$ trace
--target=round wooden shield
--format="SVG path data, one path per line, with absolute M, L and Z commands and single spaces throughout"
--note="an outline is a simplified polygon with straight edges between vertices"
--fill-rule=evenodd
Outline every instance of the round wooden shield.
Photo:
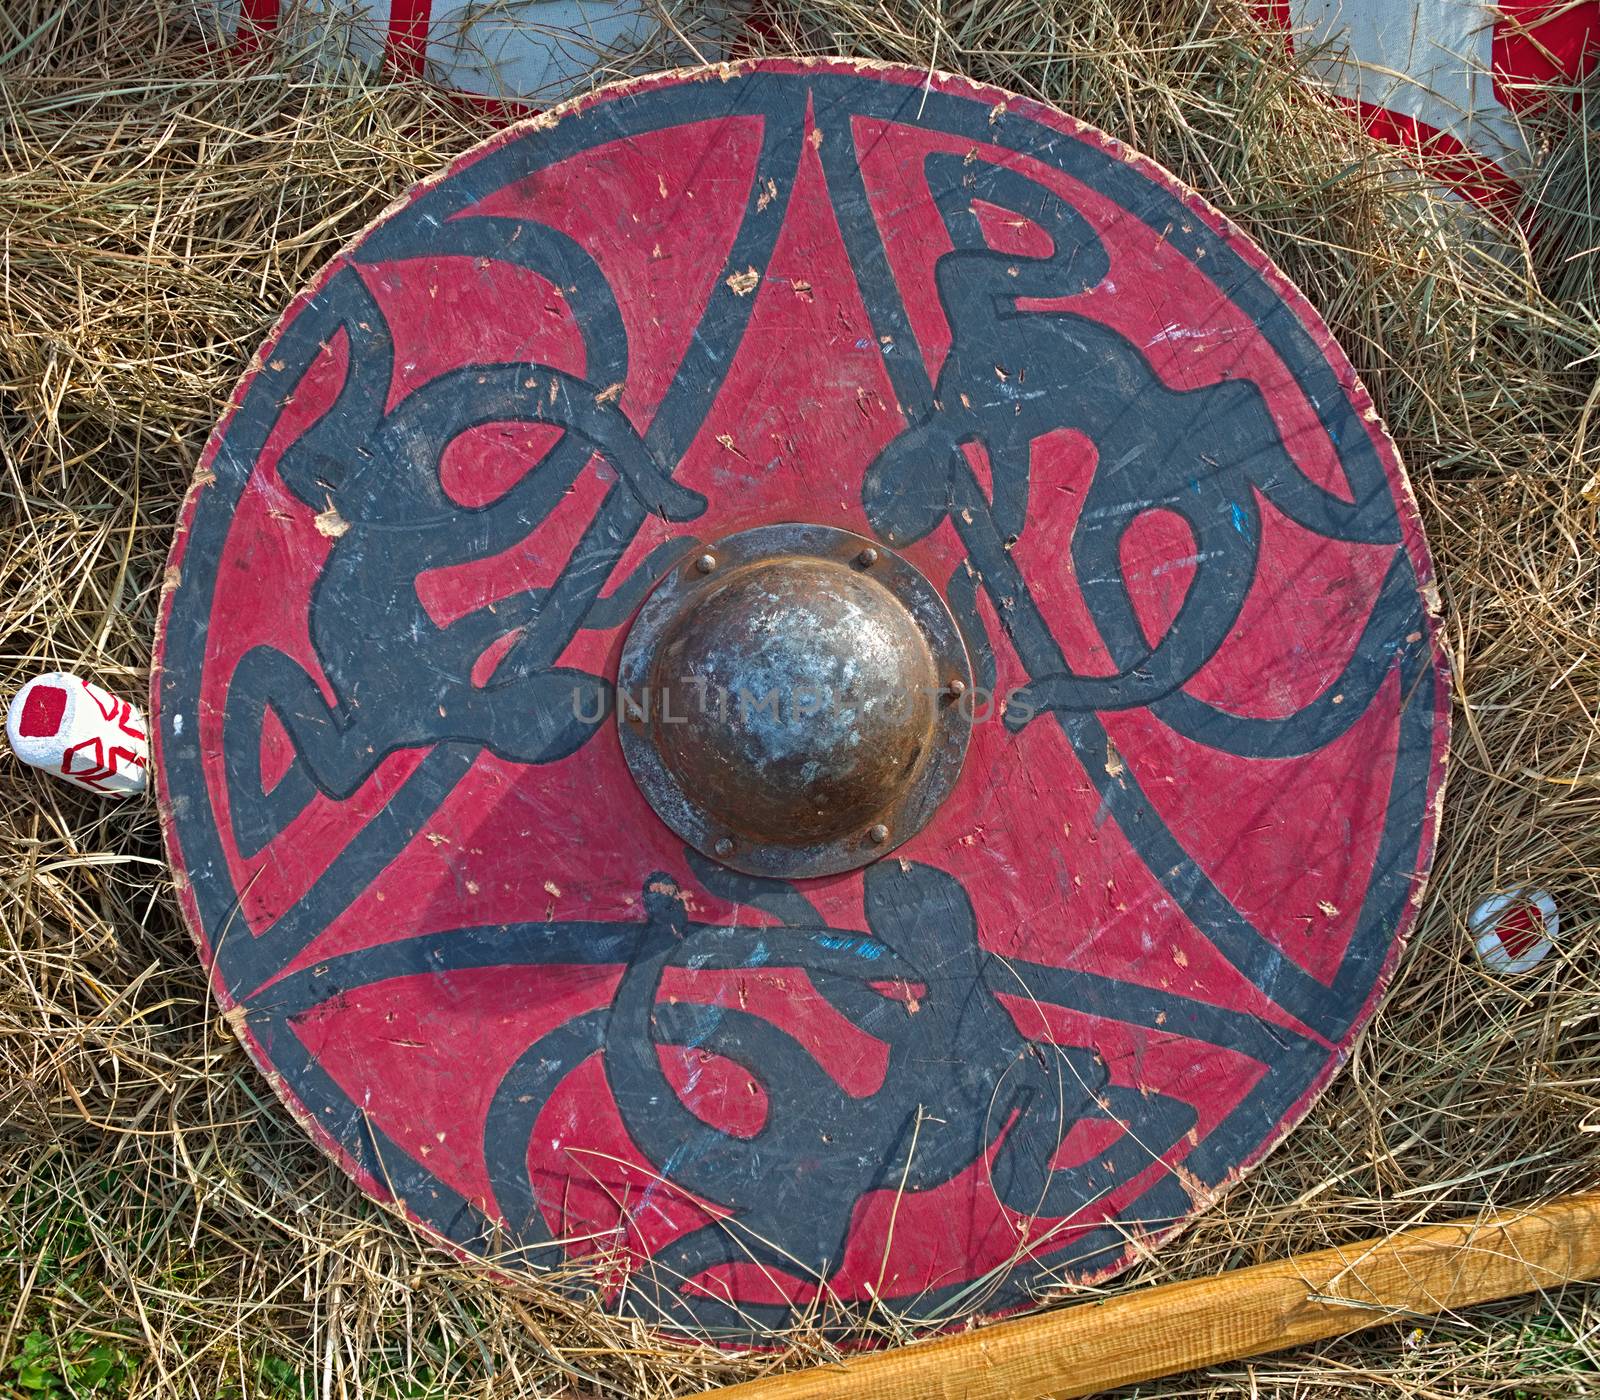
M 169 564 L 154 685 L 163 822 L 185 909 L 229 1021 L 295 1116 L 360 1183 L 456 1249 L 534 1271 L 589 1259 L 609 1305 L 682 1332 L 736 1341 L 804 1319 L 845 1332 L 882 1306 L 923 1327 L 1016 1308 L 1058 1287 L 1108 1276 L 1202 1209 L 1285 1136 L 1340 1065 L 1393 970 L 1430 860 L 1446 750 L 1448 694 L 1424 541 L 1395 453 L 1351 367 L 1309 305 L 1241 234 L 1161 168 L 1054 110 L 959 78 L 854 62 L 763 61 L 624 84 L 497 136 L 397 203 L 297 298 L 240 385 L 190 494 Z M 821 879 L 752 876 L 684 846 L 637 789 L 606 701 L 631 618 L 661 577 L 732 532 L 798 521 L 875 538 L 934 583 L 965 638 L 977 704 L 961 777 L 922 831 L 879 861 Z

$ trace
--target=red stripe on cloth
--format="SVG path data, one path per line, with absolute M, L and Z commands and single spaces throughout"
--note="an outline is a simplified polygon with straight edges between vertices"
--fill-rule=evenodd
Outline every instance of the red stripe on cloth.
M 280 0 L 240 0 L 239 20 L 234 47 L 235 51 L 246 54 L 252 53 L 260 47 L 264 39 L 276 29 L 279 17 Z
M 1290 8 L 1289 0 L 1257 0 L 1249 6 L 1257 21 L 1270 28 L 1283 31 L 1286 43 L 1292 53 L 1294 48 L 1293 33 L 1294 26 Z
M 1367 102 L 1351 103 L 1346 98 L 1335 99 L 1356 108 L 1368 133 L 1417 156 L 1421 167 L 1491 212 L 1509 216 L 1517 202 L 1519 187 L 1515 179 L 1490 158 L 1465 146 L 1459 139 L 1420 120 Z
M 1543 85 L 1569 83 L 1591 71 L 1600 57 L 1600 4 L 1595 0 L 1502 0 L 1493 35 L 1492 60 L 1494 91 L 1501 104 L 1519 112 L 1539 103 Z
M 731 41 L 728 56 L 734 60 L 755 56 L 755 39 L 760 39 L 769 43 L 781 43 L 784 39 L 783 32 L 775 21 L 768 3 L 764 0 L 756 0 L 746 8 L 743 18 L 743 23 Z
M 386 50 L 386 61 L 396 72 L 419 77 L 424 73 L 432 0 L 392 0 Z

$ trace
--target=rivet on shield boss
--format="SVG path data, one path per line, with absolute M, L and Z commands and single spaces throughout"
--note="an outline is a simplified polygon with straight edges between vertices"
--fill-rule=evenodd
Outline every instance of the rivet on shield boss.
M 1160 168 L 1046 106 L 952 77 L 842 62 L 772 60 L 624 83 L 491 140 L 415 191 L 327 267 L 276 328 L 214 435 L 175 540 L 154 683 L 162 814 L 187 913 L 223 1008 L 296 1116 L 356 1179 L 459 1252 L 534 1271 L 593 1258 L 609 1304 L 676 1331 L 735 1344 L 806 1317 L 844 1336 L 882 1306 L 924 1329 L 1003 1312 L 1118 1271 L 1215 1199 L 1285 1136 L 1337 1069 L 1393 973 L 1431 857 L 1447 740 L 1448 680 L 1436 638 L 1430 565 L 1400 463 L 1352 369 L 1308 303 L 1242 234 Z

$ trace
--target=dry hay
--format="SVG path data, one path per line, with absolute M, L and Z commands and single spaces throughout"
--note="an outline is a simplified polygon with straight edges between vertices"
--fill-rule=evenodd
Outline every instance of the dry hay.
M 932 63 L 1054 101 L 1162 160 L 1240 222 L 1310 294 L 1364 374 L 1412 472 L 1439 568 L 1459 682 L 1457 740 L 1441 850 L 1422 922 L 1389 1002 L 1322 1104 L 1270 1161 L 1178 1242 L 1115 1287 L 1194 1276 L 1304 1248 L 1595 1184 L 1600 1163 L 1596 933 L 1600 926 L 1600 595 L 1594 138 L 1558 107 L 1549 114 L 1545 231 L 1532 249 L 1438 198 L 1297 82 L 1291 61 L 1231 8 L 1154 0 L 952 0 L 941 8 L 863 0 L 787 0 L 769 43 Z M 677 1395 L 772 1366 L 774 1355 L 733 1358 L 674 1345 L 533 1285 L 508 1290 L 426 1248 L 405 1225 L 364 1201 L 303 1137 L 218 1022 L 172 899 L 151 804 L 106 805 L 6 761 L 0 770 L 0 1392 L 178 1396 Z M 276 312 L 329 253 L 399 190 L 475 140 L 493 120 L 418 85 L 306 64 L 290 49 L 243 67 L 203 55 L 176 23 L 183 6 L 18 0 L 0 10 L 0 171 L 5 552 L 0 589 L 0 693 L 42 668 L 75 667 L 132 696 L 145 688 L 157 591 L 178 500 L 220 404 Z M 1565 1396 L 1596 1386 L 1600 1299 L 1575 1288 L 1141 1388 L 1142 1396 Z M 1561 951 L 1522 979 L 1497 981 L 1474 961 L 1463 920 L 1480 894 L 1524 882 L 1552 889 L 1563 911 Z M 802 1337 L 783 1362 L 822 1355 L 822 1343 Z

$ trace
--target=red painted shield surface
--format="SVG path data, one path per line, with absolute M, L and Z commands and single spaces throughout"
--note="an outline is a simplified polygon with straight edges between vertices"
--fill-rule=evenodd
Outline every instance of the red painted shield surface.
M 374 1197 L 395 1202 L 454 1247 L 534 1269 L 599 1254 L 614 1304 L 670 1327 L 734 1341 L 805 1315 L 845 1332 L 880 1300 L 925 1326 L 1017 1307 L 1054 1287 L 1110 1274 L 1204 1206 L 1283 1137 L 1338 1067 L 1393 969 L 1429 860 L 1447 736 L 1447 681 L 1434 635 L 1428 558 L 1397 460 L 1354 373 L 1306 302 L 1235 229 L 1162 170 L 1054 110 L 961 80 L 884 67 L 773 61 L 616 87 L 485 144 L 397 204 L 290 307 L 215 433 L 174 546 L 155 688 L 165 829 L 191 923 L 232 1023 L 292 1110 Z M 946 594 L 986 697 L 958 788 L 925 830 L 883 862 L 823 880 L 762 881 L 685 851 L 636 791 L 603 703 L 630 616 L 655 579 L 704 540 L 779 520 L 832 524 L 892 542 Z

